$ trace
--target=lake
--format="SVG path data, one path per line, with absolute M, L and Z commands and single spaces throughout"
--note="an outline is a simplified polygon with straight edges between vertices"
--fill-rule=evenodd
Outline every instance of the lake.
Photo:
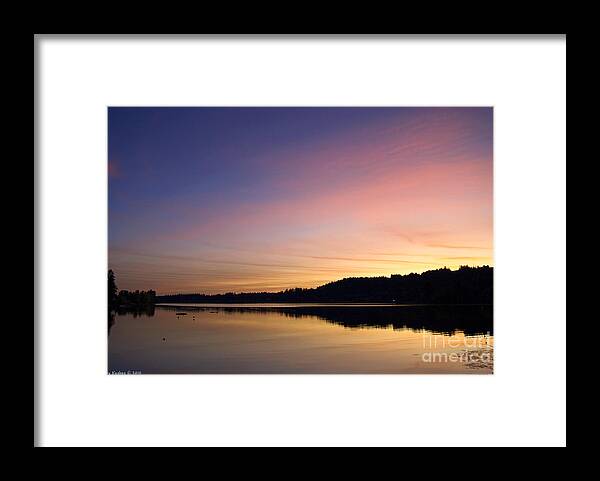
M 420 305 L 268 304 L 186 304 L 182 305 L 159 305 L 146 312 L 126 312 L 111 314 L 108 321 L 108 373 L 113 374 L 335 374 L 441 374 L 445 373 L 488 374 L 493 373 L 493 307 L 488 305 L 462 305 L 442 306 Z

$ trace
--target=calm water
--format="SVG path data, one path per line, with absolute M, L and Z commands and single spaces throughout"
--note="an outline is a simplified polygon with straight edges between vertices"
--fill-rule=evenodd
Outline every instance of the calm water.
M 156 374 L 161 373 L 232 374 L 251 373 L 455 373 L 482 374 L 493 373 L 493 353 L 492 306 L 439 306 L 279 304 L 241 305 L 187 304 L 179 306 L 157 306 L 152 312 L 116 314 L 109 319 L 108 358 L 108 373 Z

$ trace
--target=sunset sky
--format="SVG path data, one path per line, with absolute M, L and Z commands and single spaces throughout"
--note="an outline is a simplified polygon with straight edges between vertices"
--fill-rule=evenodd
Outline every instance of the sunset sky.
M 155 289 L 159 294 L 183 292 L 212 293 L 235 291 L 276 291 L 291 287 L 312 287 L 345 277 L 386 275 L 465 265 L 493 265 L 492 252 L 492 143 L 492 108 L 123 108 L 108 108 L 109 267 L 115 271 L 119 289 Z

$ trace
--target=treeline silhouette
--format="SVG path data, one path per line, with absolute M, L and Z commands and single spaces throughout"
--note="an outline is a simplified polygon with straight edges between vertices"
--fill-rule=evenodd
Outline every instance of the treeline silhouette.
M 154 290 L 142 291 L 138 290 L 134 291 L 122 290 L 118 290 L 116 282 L 116 277 L 113 271 L 109 269 L 108 274 L 108 301 L 109 311 L 143 311 L 154 310 L 154 306 L 156 301 L 156 293 Z
M 156 296 L 155 301 L 159 303 L 215 303 L 324 302 L 424 304 L 493 304 L 493 268 L 489 266 L 474 267 L 462 266 L 457 270 L 453 271 L 447 268 L 427 271 L 420 274 L 394 275 L 390 277 L 362 277 L 346 278 L 314 288 L 294 288 L 278 292 L 230 293 L 210 295 L 206 294 L 180 294 Z

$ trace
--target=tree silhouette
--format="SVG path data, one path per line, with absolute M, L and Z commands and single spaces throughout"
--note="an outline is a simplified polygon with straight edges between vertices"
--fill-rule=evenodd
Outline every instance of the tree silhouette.
M 109 311 L 125 311 L 129 310 L 136 311 L 153 311 L 156 300 L 156 293 L 154 290 L 142 291 L 139 290 L 133 291 L 122 290 L 118 291 L 116 283 L 116 277 L 113 271 L 109 269 L 108 274 L 108 303 Z
M 278 292 L 230 293 L 213 295 L 199 294 L 181 294 L 157 296 L 156 302 L 167 303 L 171 302 L 192 303 L 249 303 L 272 302 L 351 302 L 384 303 L 447 304 L 493 304 L 493 268 L 488 266 L 474 267 L 462 266 L 457 270 L 453 271 L 447 268 L 427 271 L 420 274 L 394 275 L 390 277 L 366 277 L 346 278 L 314 288 L 294 288 Z
M 108 270 L 108 305 L 110 310 L 114 309 L 117 305 L 117 288 L 115 276 L 113 270 Z

